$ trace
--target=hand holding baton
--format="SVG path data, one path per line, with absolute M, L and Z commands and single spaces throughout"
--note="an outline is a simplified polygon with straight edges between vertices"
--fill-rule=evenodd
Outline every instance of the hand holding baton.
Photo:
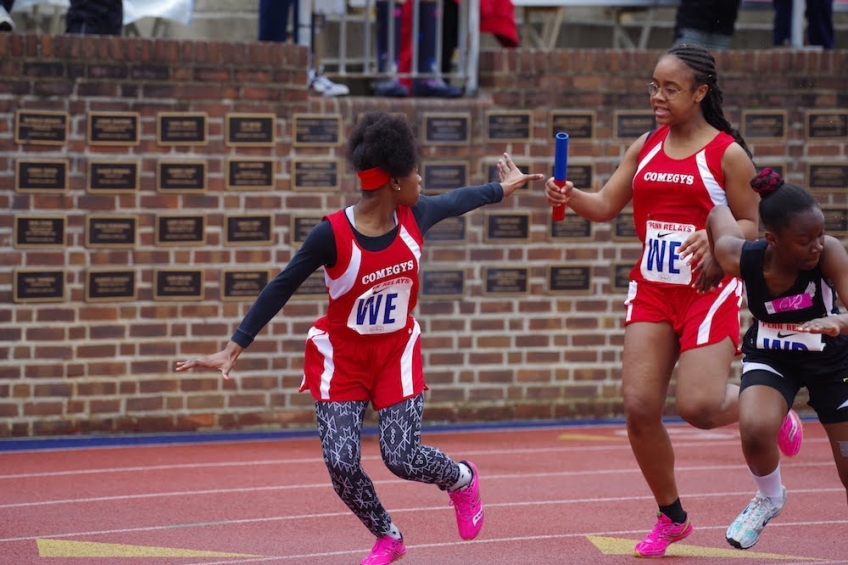
M 567 166 L 569 137 L 567 133 L 563 132 L 558 132 L 555 137 L 555 152 L 554 175 L 554 181 L 557 186 L 562 187 L 565 185 L 567 170 Z M 552 221 L 562 221 L 565 217 L 566 204 L 562 204 L 552 209 Z

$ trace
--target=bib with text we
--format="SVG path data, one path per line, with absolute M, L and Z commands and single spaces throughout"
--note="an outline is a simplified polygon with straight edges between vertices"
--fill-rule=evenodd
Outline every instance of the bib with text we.
M 669 222 L 664 222 L 649 220 L 646 226 L 646 232 L 645 245 L 640 266 L 641 274 L 646 280 L 671 284 L 686 285 L 690 283 L 692 274 L 689 265 L 679 256 L 679 250 L 684 241 L 696 230 L 694 225 Z

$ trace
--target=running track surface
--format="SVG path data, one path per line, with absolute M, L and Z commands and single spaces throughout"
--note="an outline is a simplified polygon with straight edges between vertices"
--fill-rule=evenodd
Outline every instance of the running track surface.
M 255 563 L 313 565 L 359 564 L 374 540 L 332 491 L 316 435 L 289 439 L 223 441 L 99 447 L 22 450 L 0 441 L 0 564 L 201 565 Z M 423 439 L 457 459 L 470 459 L 478 465 L 487 521 L 478 539 L 467 543 L 458 538 L 453 510 L 446 495 L 433 486 L 399 480 L 382 466 L 376 437 L 364 437 L 363 462 L 392 518 L 403 532 L 408 549 L 403 565 L 532 565 L 640 563 L 632 554 L 634 544 L 654 525 L 656 507 L 631 454 L 622 424 L 424 431 Z M 726 526 L 753 496 L 753 485 L 741 454 L 737 428 L 730 427 L 708 432 L 670 423 L 683 502 L 696 529 L 687 540 L 673 545 L 664 560 L 670 564 L 848 564 L 848 520 L 845 492 L 839 481 L 824 433 L 818 422 L 805 422 L 805 442 L 799 456 L 781 463 L 789 500 L 784 512 L 767 527 L 759 543 L 747 552 L 731 548 L 723 538 Z

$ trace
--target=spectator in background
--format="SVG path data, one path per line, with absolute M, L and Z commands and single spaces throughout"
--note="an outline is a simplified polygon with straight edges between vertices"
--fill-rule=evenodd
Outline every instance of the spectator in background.
M 834 49 L 833 0 L 806 0 L 807 40 L 809 45 L 822 47 L 824 49 Z M 787 45 L 791 37 L 793 0 L 773 0 L 775 14 L 773 32 L 773 46 L 782 46 Z
M 14 0 L 2 0 L 0 3 L 0 32 L 10 32 L 15 30 L 15 23 L 11 16 L 12 9 L 14 4 Z
M 292 38 L 294 43 L 298 44 L 298 28 L 301 10 L 313 14 L 317 11 L 322 9 L 326 1 L 318 0 L 260 0 L 258 15 L 258 40 L 285 43 L 288 38 L 289 21 L 292 22 Z M 310 34 L 310 42 L 308 70 L 308 87 L 326 97 L 335 97 L 348 95 L 350 91 L 346 85 L 335 83 L 322 74 L 324 69 L 316 69 L 314 65 L 315 53 L 314 46 L 315 40 L 313 28 Z M 314 27 L 315 20 L 313 16 L 312 21 Z
M 403 97 L 411 93 L 415 96 L 452 98 L 462 96 L 462 88 L 447 84 L 439 74 L 451 74 L 454 52 L 458 44 L 459 28 L 459 17 L 458 0 L 419 0 L 418 37 L 413 39 L 413 1 L 406 1 L 401 5 L 399 1 L 392 3 L 384 1 L 377 1 L 378 71 L 384 73 L 393 71 L 395 66 L 401 74 L 409 74 L 412 69 L 413 41 L 417 47 L 416 71 L 423 76 L 414 80 L 408 77 L 380 82 L 375 89 L 376 95 Z M 480 0 L 480 33 L 492 33 L 503 47 L 515 47 L 519 44 L 512 0 Z M 387 53 L 389 41 L 388 36 L 389 11 L 394 7 L 395 53 L 398 59 L 389 65 Z M 442 12 L 441 60 L 437 59 L 437 45 L 439 14 L 440 8 Z
M 711 50 L 725 50 L 730 47 L 741 0 L 682 0 L 676 12 L 673 45 L 692 44 L 699 45 Z
M 95 35 L 121 35 L 123 30 L 123 0 L 70 0 L 70 5 L 66 14 L 66 33 L 72 34 Z

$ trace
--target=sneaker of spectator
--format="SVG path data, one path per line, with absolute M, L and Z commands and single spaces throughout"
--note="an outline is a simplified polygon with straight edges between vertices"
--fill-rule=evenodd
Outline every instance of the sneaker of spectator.
M 345 96 L 350 93 L 349 87 L 332 81 L 321 73 L 316 73 L 314 69 L 309 69 L 309 87 L 314 91 L 326 97 L 332 97 Z
M 463 96 L 463 89 L 459 87 L 448 85 L 441 79 L 435 78 L 429 79 L 418 79 L 413 82 L 413 96 L 420 97 L 457 98 Z
M 394 78 L 378 82 L 375 86 L 374 94 L 377 96 L 401 98 L 409 96 L 409 89 Z
M 15 23 L 14 21 L 6 9 L 2 6 L 0 6 L 0 32 L 11 32 L 15 30 Z

